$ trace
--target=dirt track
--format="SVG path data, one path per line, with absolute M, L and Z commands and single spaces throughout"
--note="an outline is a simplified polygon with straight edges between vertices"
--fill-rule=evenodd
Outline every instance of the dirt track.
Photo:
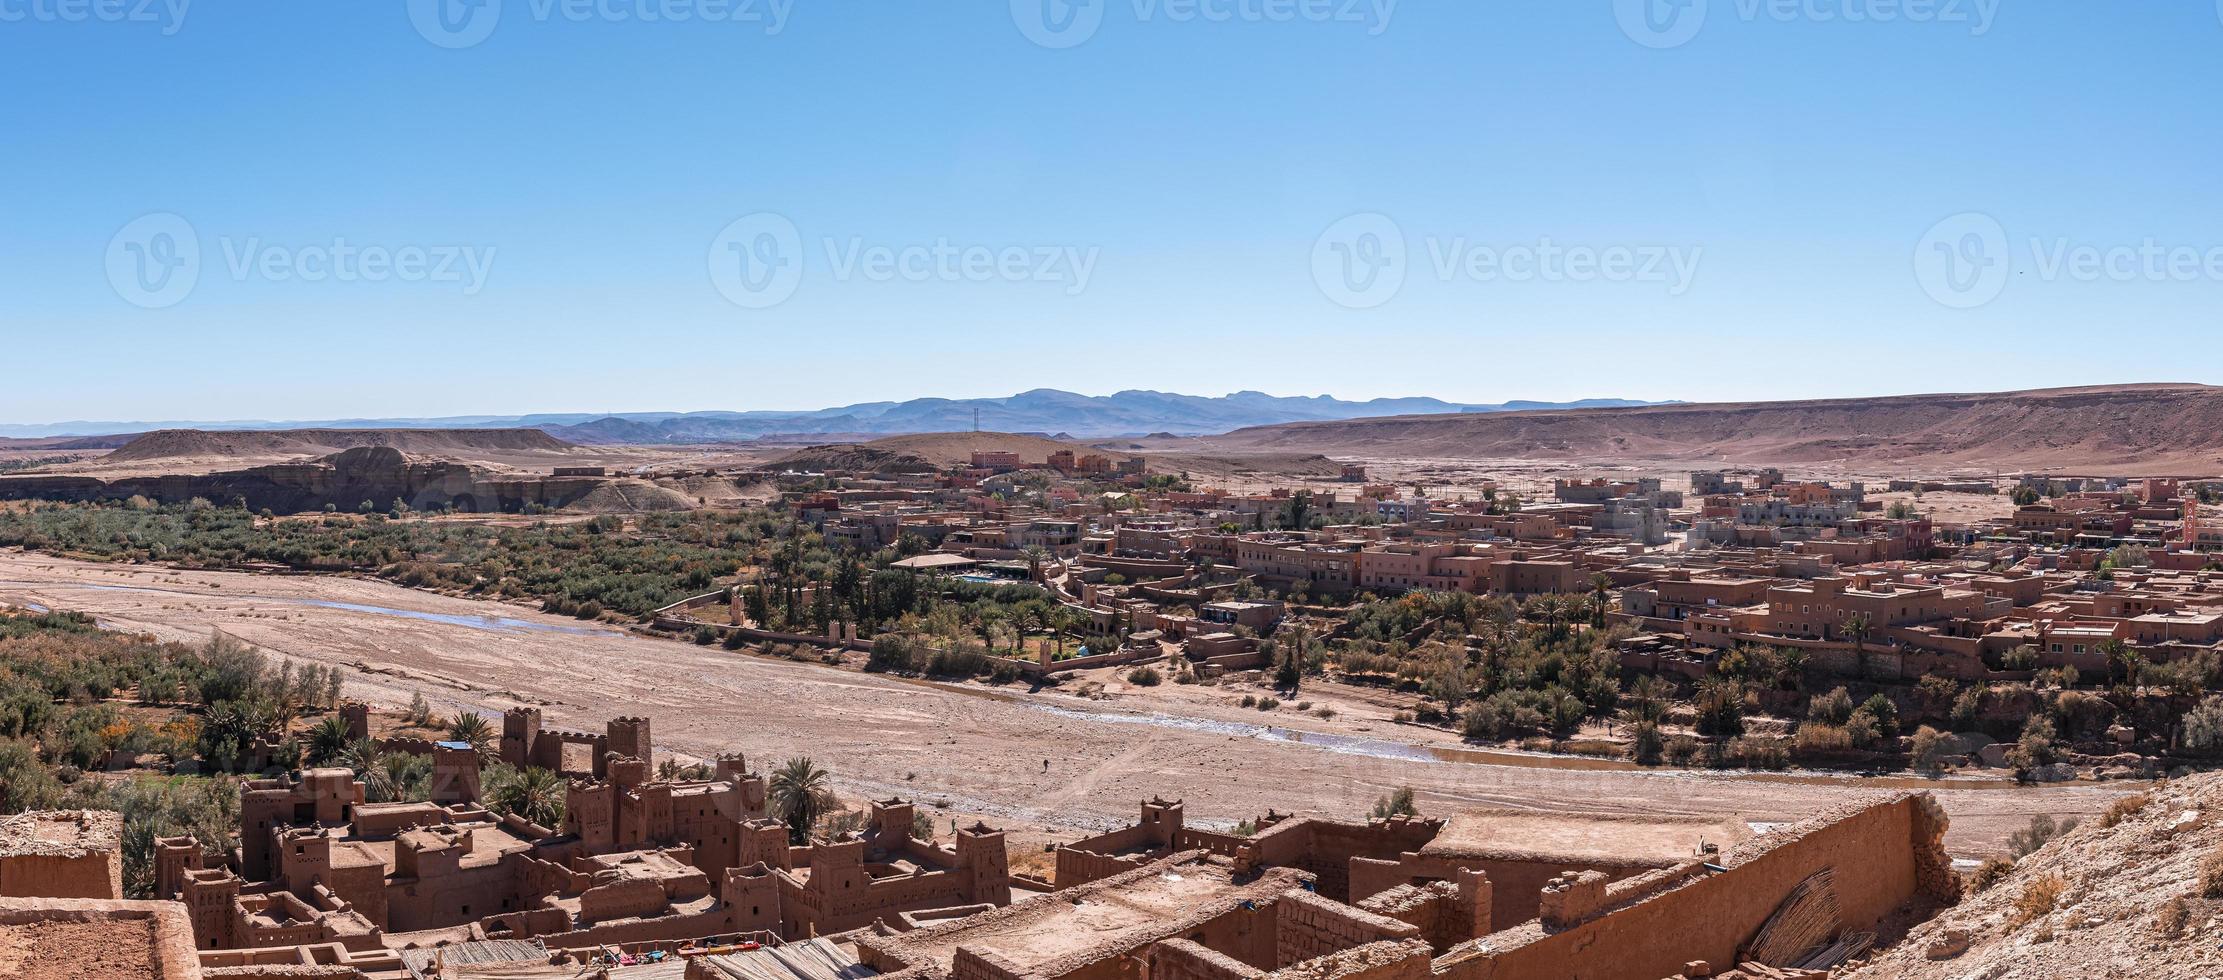
M 1352 818 L 1393 787 L 1414 786 L 1425 812 L 1489 805 L 1621 813 L 1738 814 L 1753 822 L 1795 820 L 1865 787 L 1858 781 L 1546 768 L 1392 758 L 1377 745 L 1301 745 L 1239 724 L 1259 717 L 1181 698 L 1176 721 L 1149 718 L 1149 694 L 1106 702 L 930 685 L 645 638 L 503 604 L 457 599 L 356 579 L 174 571 L 150 566 L 102 565 L 0 551 L 0 602 L 88 611 L 113 628 L 196 642 L 217 628 L 278 654 L 357 668 L 348 695 L 398 707 L 419 690 L 443 710 L 539 705 L 549 725 L 591 728 L 616 715 L 648 715 L 658 747 L 699 756 L 743 751 L 761 768 L 785 756 L 807 754 L 832 769 L 852 799 L 900 795 L 1004 823 L 1028 840 L 1131 822 L 1139 801 L 1155 794 L 1186 799 L 1191 819 L 1222 825 L 1274 808 Z M 2137 787 L 2128 784 L 2002 789 L 1934 783 L 1955 824 L 1948 844 L 1962 856 L 1990 853 L 2035 813 L 2090 814 Z M 1350 724 L 1283 716 L 1275 724 L 1350 737 Z M 1423 735 L 1374 731 L 1371 738 L 1411 742 Z

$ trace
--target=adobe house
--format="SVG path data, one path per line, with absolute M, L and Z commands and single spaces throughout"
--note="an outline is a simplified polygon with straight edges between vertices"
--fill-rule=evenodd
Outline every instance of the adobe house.
M 910 801 L 892 800 L 873 804 L 868 827 L 850 839 L 764 853 L 778 845 L 769 832 L 780 825 L 756 825 L 757 846 L 749 853 L 773 858 L 771 876 L 776 885 L 779 917 L 783 932 L 790 938 L 830 935 L 900 918 L 904 914 L 972 907 L 1001 907 L 1013 901 L 1009 862 L 1003 834 L 984 825 L 959 830 L 953 848 L 945 849 L 914 838 L 915 809 Z
M 118 900 L 123 898 L 121 848 L 123 822 L 121 814 L 109 811 L 46 811 L 0 817 L 0 899 L 33 897 Z
M 90 980 L 201 980 L 204 974 L 194 949 L 191 929 L 182 908 L 173 902 L 0 897 L 0 976 L 74 977 Z

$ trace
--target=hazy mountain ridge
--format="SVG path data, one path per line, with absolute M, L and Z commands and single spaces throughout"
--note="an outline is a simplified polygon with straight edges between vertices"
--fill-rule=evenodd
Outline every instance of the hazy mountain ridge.
M 1005 398 L 952 399 L 936 398 L 873 402 L 809 411 L 581 413 L 298 421 L 150 422 L 66 422 L 36 425 L 0 425 L 0 436 L 26 438 L 123 434 L 161 430 L 248 431 L 304 429 L 432 429 L 539 428 L 567 441 L 588 444 L 714 443 L 821 434 L 891 434 L 968 431 L 976 426 L 995 431 L 1037 431 L 1095 437 L 1157 433 L 1200 436 L 1256 426 L 1402 415 L 1635 406 L 1658 403 L 1613 399 L 1595 399 L 1564 403 L 1518 401 L 1499 404 L 1463 404 L 1423 397 L 1347 401 L 1326 396 L 1284 397 L 1249 390 L 1215 398 L 1144 390 L 1123 391 L 1107 396 L 1088 396 L 1052 389 L 1037 389 Z

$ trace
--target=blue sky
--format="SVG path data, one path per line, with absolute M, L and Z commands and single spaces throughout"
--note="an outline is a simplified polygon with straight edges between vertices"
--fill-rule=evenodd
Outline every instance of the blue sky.
M 2214 4 L 1964 0 L 1707 0 L 1645 12 L 1612 0 L 1113 0 L 1046 12 L 1038 0 L 507 0 L 480 7 L 388 2 L 117 0 L 0 0 L 0 254 L 1 420 L 415 416 L 508 412 L 808 408 L 882 398 L 1001 395 L 1035 387 L 1500 399 L 1805 397 L 2222 378 L 2223 161 L 2223 18 Z M 1403 247 L 1393 285 L 1337 276 L 1383 268 L 1390 237 Z M 200 252 L 190 282 L 170 278 L 186 237 Z

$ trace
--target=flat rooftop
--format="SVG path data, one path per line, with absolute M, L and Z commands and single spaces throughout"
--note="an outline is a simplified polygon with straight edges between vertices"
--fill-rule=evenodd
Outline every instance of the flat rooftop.
M 42 921 L 0 926 L 0 976 L 30 980 L 86 980 L 92 978 L 123 980 L 164 977 L 155 959 L 155 926 L 152 920 L 119 922 Z
M 0 977 L 23 980 L 180 980 L 200 975 L 191 926 L 181 905 L 172 903 L 37 899 L 33 900 L 0 900 Z
M 1742 818 L 1583 815 L 1519 810 L 1485 810 L 1450 816 L 1439 834 L 1418 852 L 1425 856 L 1475 857 L 1591 865 L 1664 867 L 1698 857 L 1701 842 L 1725 847 L 1754 835 Z
M 1169 859 L 1132 872 L 1063 892 L 1031 898 L 1001 910 L 875 942 L 913 966 L 932 963 L 948 969 L 959 947 L 1000 956 L 1024 972 L 1090 950 L 1142 946 L 1182 932 L 1199 914 L 1214 915 L 1247 899 L 1265 901 L 1295 886 L 1299 879 L 1281 871 L 1248 883 L 1237 883 L 1224 862 L 1193 859 L 1185 861 Z
M 24 813 L 0 818 L 0 856 L 33 855 L 73 857 L 90 852 L 116 851 L 119 847 L 122 830 L 122 815 L 112 811 L 46 811 Z

